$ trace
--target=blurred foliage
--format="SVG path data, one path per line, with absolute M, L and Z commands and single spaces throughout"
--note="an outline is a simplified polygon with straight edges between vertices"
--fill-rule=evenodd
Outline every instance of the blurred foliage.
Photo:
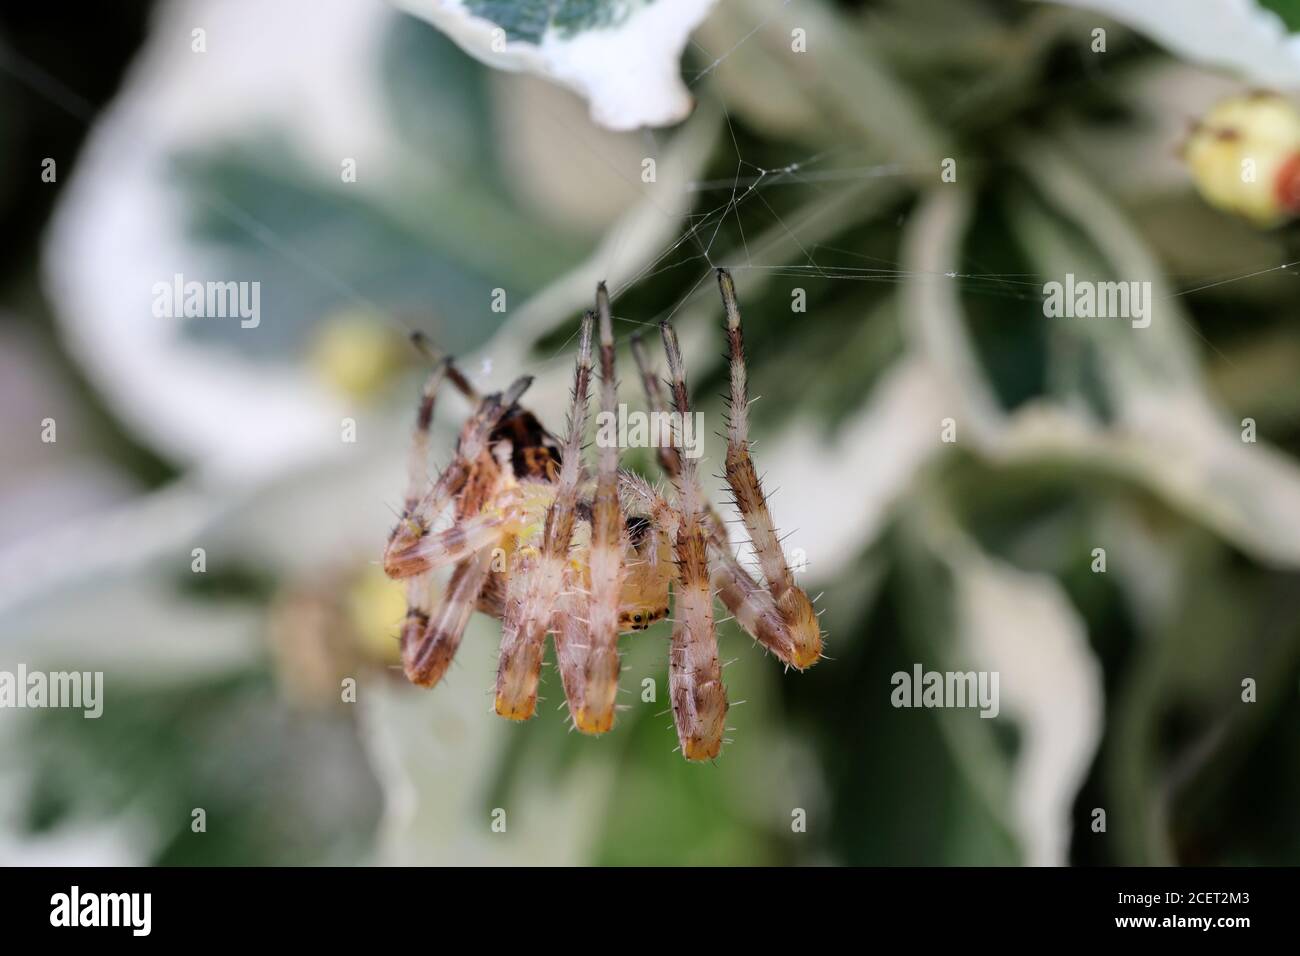
M 29 826 L 36 836 L 68 820 L 115 819 L 137 835 L 141 848 L 159 865 L 285 865 L 349 863 L 368 847 L 378 818 L 380 794 L 372 779 L 349 771 L 362 757 L 348 717 L 288 709 L 264 671 L 235 676 L 215 683 L 160 688 L 109 682 L 106 703 L 113 720 L 99 720 L 92 735 L 79 711 L 43 711 L 34 730 L 43 742 L 34 755 L 34 789 Z M 197 809 L 204 811 L 202 833 L 193 829 Z
M 1300 30 L 1300 3 L 1295 0 L 1260 0 L 1260 6 L 1272 11 L 1280 17 L 1289 29 L 1293 31 Z
M 62 381 L 89 420 L 97 453 L 129 470 L 148 487 L 160 486 L 178 474 L 171 463 L 139 440 L 101 407 L 82 370 L 59 353 L 48 308 L 39 285 L 39 236 L 58 198 L 57 189 L 30 189 L 30 173 L 48 157 L 58 157 L 63 175 L 69 174 L 95 112 L 111 100 L 145 34 L 153 0 L 125 0 L 111 8 L 92 6 L 80 12 L 76 29 L 67 29 L 66 16 L 38 5 L 10 5 L 0 11 L 0 191 L 0 219 L 5 225 L 0 241 L 0 323 L 21 324 L 23 333 L 36 337 L 58 358 Z
M 224 346 L 244 350 L 251 358 L 272 361 L 306 352 L 315 321 L 342 307 L 369 313 L 378 324 L 388 316 L 420 316 L 442 347 L 460 354 L 484 343 L 504 316 L 481 308 L 498 286 L 523 299 L 574 260 L 582 244 L 542 226 L 511 201 L 490 147 L 492 112 L 485 90 L 485 71 L 433 28 L 405 20 L 395 22 L 382 55 L 384 88 L 393 126 L 436 175 L 384 185 L 384 203 L 342 181 L 324 182 L 271 130 L 220 150 L 177 157 L 175 172 L 194 204 L 193 234 L 226 252 L 232 272 L 263 284 L 262 307 L 277 317 L 266 336 L 248 337 L 228 323 L 189 323 L 191 335 L 219 338 Z M 262 241 L 249 242 L 250 236 L 272 237 L 271 246 L 293 253 L 267 257 Z M 472 324 L 458 317 L 462 311 L 478 317 Z M 484 234 L 494 237 L 492 243 L 472 240 Z M 251 222 L 245 210 L 257 210 Z

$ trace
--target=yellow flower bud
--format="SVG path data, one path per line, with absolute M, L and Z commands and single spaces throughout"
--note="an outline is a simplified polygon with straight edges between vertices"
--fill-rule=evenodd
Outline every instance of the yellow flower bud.
M 347 606 L 349 622 L 358 640 L 362 654 L 369 659 L 392 663 L 399 662 L 398 645 L 395 636 L 406 611 L 406 589 L 403 583 L 390 580 L 377 566 L 367 566 L 352 582 L 347 591 Z
M 1230 98 L 1216 106 L 1195 128 L 1184 147 L 1184 155 L 1199 193 L 1212 205 L 1241 216 L 1262 227 L 1273 226 L 1300 213 L 1300 115 L 1289 101 L 1275 93 L 1259 92 Z
M 406 353 L 403 341 L 386 327 L 378 317 L 353 313 L 343 313 L 328 318 L 320 327 L 312 344 L 311 364 L 321 378 L 336 390 L 353 399 L 368 399 L 387 383 L 401 366 Z

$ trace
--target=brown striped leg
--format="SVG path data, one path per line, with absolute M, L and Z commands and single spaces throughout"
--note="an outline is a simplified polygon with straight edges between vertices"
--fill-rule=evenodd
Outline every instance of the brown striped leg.
M 403 511 L 408 515 L 414 511 L 423 496 L 427 479 L 430 445 L 430 432 L 437 392 L 446 378 L 451 365 L 451 358 L 445 358 L 435 364 L 423 387 L 417 409 L 416 426 L 413 434 L 408 461 L 408 482 Z
M 434 365 L 446 363 L 448 380 L 461 395 L 476 405 L 482 401 L 482 396 L 475 387 L 454 363 L 453 358 L 436 349 L 422 332 L 416 331 L 411 334 L 411 340 L 415 347 Z
M 723 523 L 712 507 L 706 503 L 712 559 L 711 579 L 714 590 L 742 629 L 785 663 L 796 667 L 797 652 L 792 632 L 780 615 L 773 597 L 754 579 L 737 559 L 732 549 Z M 633 336 L 633 349 L 651 410 L 659 413 L 667 410 L 657 373 L 649 362 L 638 338 Z M 643 498 L 652 515 L 661 514 L 666 503 L 646 485 L 633 482 L 628 487 L 633 494 Z M 680 460 L 675 449 L 660 448 L 660 464 L 675 483 L 680 480 Z M 663 520 L 656 520 L 656 527 L 665 526 Z
M 677 565 L 674 601 L 674 624 L 670 654 L 670 693 L 675 723 L 683 756 L 692 761 L 716 758 L 721 747 L 728 707 L 718 654 L 708 559 L 709 528 L 694 460 L 683 454 L 679 443 L 680 476 L 678 482 L 679 523 L 674 548 Z M 675 409 L 684 419 L 691 412 L 683 364 L 674 329 L 666 321 L 660 326 L 668 361 Z
M 524 513 L 513 498 L 504 501 L 505 496 L 501 495 L 491 508 L 458 521 L 444 531 L 424 535 L 413 547 L 394 560 L 391 566 L 402 577 L 417 575 L 464 560 L 483 548 L 495 543 L 504 535 L 517 532 Z
M 402 578 L 422 573 L 426 568 L 413 557 L 437 517 L 464 487 L 477 461 L 486 449 L 490 433 L 505 413 L 521 396 L 531 383 L 531 377 L 524 377 L 515 381 L 505 393 L 486 397 L 463 427 L 452 461 L 429 490 L 421 496 L 417 491 L 408 494 L 408 503 L 401 519 L 390 535 L 384 554 L 384 569 L 391 578 Z M 427 448 L 428 422 L 421 417 L 422 424 L 417 428 L 417 436 L 423 433 Z M 422 399 L 420 416 L 424 416 L 424 403 Z M 432 403 L 429 403 L 429 421 L 432 416 Z
M 546 634 L 550 629 L 557 602 L 564 587 L 569 548 L 576 516 L 578 488 L 582 473 L 581 453 L 587 418 L 592 359 L 592 337 L 594 317 L 589 311 L 582 321 L 569 424 L 554 498 L 547 510 L 539 553 L 521 559 L 512 576 L 511 593 L 507 597 L 496 685 L 495 710 L 500 716 L 523 721 L 534 714 Z
M 633 334 L 630 342 L 632 354 L 640 375 L 650 411 L 656 415 L 667 415 L 668 407 L 657 372 L 648 357 L 643 345 L 640 332 Z M 680 460 L 677 450 L 671 446 L 660 445 L 657 449 L 657 455 L 661 468 L 675 483 L 680 472 Z
M 806 593 L 796 585 L 776 532 L 762 487 L 749 452 L 747 383 L 740 313 L 731 276 L 726 270 L 718 269 L 717 277 L 726 313 L 726 326 L 730 359 L 730 401 L 726 463 L 726 479 L 733 494 L 735 504 L 745 524 L 765 580 L 793 643 L 788 662 L 801 670 L 813 664 L 821 657 L 822 639 L 816 615 Z
M 711 582 L 717 595 L 742 629 L 783 662 L 794 666 L 798 655 L 790 629 L 781 617 L 775 601 L 769 591 L 752 577 L 735 556 L 728 544 L 715 542 L 712 551 Z
M 430 454 L 430 430 L 437 392 L 445 379 L 451 363 L 448 357 L 436 362 L 423 387 L 417 409 L 416 424 L 411 443 L 408 461 L 408 480 L 402 518 L 403 523 L 414 512 L 422 497 L 428 481 L 427 472 Z M 402 648 L 419 641 L 426 627 L 431 613 L 433 580 L 430 572 L 411 576 L 406 582 L 407 610 L 399 640 Z
M 571 569 L 566 574 L 565 590 L 558 601 L 554 635 L 557 665 L 561 678 L 569 711 L 575 727 L 588 733 L 578 724 L 578 715 L 586 711 L 585 697 L 588 686 L 587 672 L 590 655 L 589 632 L 590 595 L 582 589 L 582 582 Z
M 418 626 L 404 630 L 401 649 L 404 670 L 411 683 L 431 688 L 443 677 L 458 648 L 469 619 L 490 572 L 493 548 L 485 547 L 476 554 L 458 564 L 434 613 L 421 615 L 415 608 L 408 610 L 408 621 Z
M 592 536 L 589 554 L 590 596 L 585 616 L 587 623 L 586 648 L 580 700 L 569 702 L 575 725 L 583 733 L 596 734 L 607 732 L 613 726 L 620 665 L 618 652 L 619 609 L 626 573 L 624 561 L 627 545 L 627 535 L 619 492 L 618 464 L 619 450 L 616 444 L 607 443 L 598 448 L 598 470 L 592 521 Z M 601 282 L 597 291 L 597 311 L 599 324 L 601 377 L 600 404 L 602 415 L 617 416 L 617 390 L 614 341 L 609 299 L 605 285 Z

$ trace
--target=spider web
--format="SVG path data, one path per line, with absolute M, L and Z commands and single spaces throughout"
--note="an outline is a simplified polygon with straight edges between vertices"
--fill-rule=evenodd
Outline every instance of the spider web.
M 684 187 L 697 198 L 685 216 L 662 209 L 650 189 L 641 191 L 647 201 L 682 226 L 670 240 L 610 291 L 614 320 L 626 329 L 616 336 L 621 341 L 641 330 L 655 331 L 662 320 L 670 320 L 705 296 L 717 300 L 710 278 L 719 267 L 736 274 L 763 273 L 767 279 L 781 278 L 820 282 L 862 282 L 897 285 L 917 280 L 960 282 L 962 295 L 1041 305 L 1044 279 L 1040 272 L 1006 272 L 989 269 L 963 245 L 959 261 L 976 269 L 931 274 L 907 269 L 900 262 L 834 244 L 834 236 L 879 222 L 879 216 L 863 216 L 832 230 L 830 236 L 810 240 L 800 236 L 816 216 L 828 210 L 844 186 L 875 179 L 912 179 L 920 169 L 937 178 L 944 157 L 933 156 L 918 165 L 875 162 L 865 146 L 840 146 L 802 154 L 794 152 L 779 165 L 761 164 L 747 157 L 735 118 L 723 103 L 716 102 L 727 132 L 708 165 L 719 166 L 718 151 L 730 151 L 731 176 L 695 179 Z M 670 274 L 684 276 L 681 293 L 656 315 L 635 315 L 619 309 L 620 301 L 642 285 Z M 784 0 L 770 15 L 717 57 L 695 40 L 690 41 L 708 63 L 689 81 L 693 88 L 725 67 L 729 57 L 765 28 L 792 2 Z M 1170 297 L 1183 296 L 1275 272 L 1288 272 L 1300 263 L 1298 259 L 1238 273 L 1182 280 L 1182 288 Z M 569 365 L 577 329 L 529 366 L 528 372 L 545 373 L 558 364 Z M 828 202 L 811 212 L 780 210 L 773 194 L 789 187 Z M 622 232 L 613 246 L 602 254 L 605 275 L 619 274 Z M 743 539 L 738 559 L 761 580 L 752 544 Z M 1190 321 L 1188 326 L 1212 352 L 1229 361 Z M 796 255 L 773 256 L 770 248 L 780 243 L 797 249 Z M 659 154 L 654 132 L 646 131 L 654 155 Z M 626 180 L 612 162 L 600 157 Z M 769 500 L 780 490 L 768 489 Z
M 798 234 L 831 205 L 830 201 L 795 221 L 788 210 L 784 215 L 765 194 L 784 187 L 802 188 L 814 196 L 835 201 L 830 185 L 913 175 L 915 168 L 896 163 L 868 163 L 866 147 L 840 147 L 797 155 L 778 167 L 766 167 L 746 158 L 732 113 L 718 103 L 726 131 L 720 150 L 729 150 L 734 164 L 730 177 L 692 180 L 685 185 L 686 191 L 699 197 L 694 208 L 683 216 L 664 209 L 651 190 L 642 190 L 643 199 L 682 228 L 610 293 L 614 321 L 625 328 L 615 336 L 620 345 L 639 331 L 657 332 L 660 325 L 703 297 L 716 302 L 717 292 L 710 280 L 719 267 L 735 273 L 764 272 L 769 277 L 899 284 L 920 273 L 905 269 L 901 263 L 821 242 L 804 242 Z M 938 278 L 965 280 L 974 294 L 1039 302 L 1041 285 L 1027 274 L 952 272 Z M 619 301 L 639 286 L 671 273 L 682 274 L 685 290 L 667 307 L 652 316 L 635 316 L 619 310 Z M 509 373 L 541 375 L 570 368 L 578 331 L 575 323 L 569 335 L 538 358 Z M 603 255 L 604 275 L 617 274 L 623 234 Z M 737 557 L 759 580 L 761 573 L 751 542 L 744 539 Z M 796 259 L 774 259 L 769 248 L 784 241 L 799 250 Z M 695 75 L 695 83 L 717 71 L 739 44 Z M 631 185 L 631 179 L 606 156 L 597 157 Z M 645 132 L 654 153 L 659 153 L 653 131 Z M 560 129 L 569 132 L 562 118 L 551 116 Z M 928 169 L 938 170 L 942 157 L 935 157 Z M 766 22 L 748 33 L 745 39 L 757 34 Z M 768 488 L 769 502 L 780 489 Z M 570 140 L 587 144 L 576 132 Z M 845 229 L 863 225 L 857 220 Z

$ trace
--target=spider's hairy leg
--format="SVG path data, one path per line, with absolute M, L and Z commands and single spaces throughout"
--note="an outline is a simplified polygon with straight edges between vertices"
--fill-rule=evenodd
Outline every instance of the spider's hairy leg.
M 712 557 L 711 578 L 714 591 L 742 629 L 785 664 L 802 669 L 797 662 L 800 655 L 792 629 L 783 618 L 772 593 L 743 566 L 733 550 L 725 526 L 715 512 L 711 514 L 712 522 L 711 551 Z
M 586 615 L 588 627 L 580 700 L 569 699 L 575 726 L 584 733 L 599 734 L 607 731 L 613 726 L 619 671 L 618 639 L 620 601 L 626 574 L 625 555 L 628 542 L 619 490 L 617 443 L 605 441 L 598 449 L 598 471 L 592 519 L 592 534 L 588 560 L 590 576 L 590 599 Z M 612 319 L 607 289 L 602 281 L 597 290 L 597 311 L 599 323 L 601 384 L 600 404 L 602 415 L 616 417 L 617 389 Z
M 462 428 L 456 451 L 451 462 L 428 491 L 421 495 L 416 491 L 408 496 L 408 503 L 400 520 L 391 533 L 384 554 L 384 570 L 391 578 L 404 578 L 423 573 L 428 569 L 428 564 L 414 555 L 422 540 L 428 534 L 434 520 L 464 487 L 476 462 L 484 452 L 492 429 L 523 394 L 531 383 L 531 377 L 522 377 L 514 382 L 505 393 L 486 396 Z M 424 419 L 424 403 L 422 399 L 420 422 L 416 432 L 426 434 L 432 417 L 432 407 L 430 403 L 428 418 Z
M 650 411 L 658 415 L 667 414 L 667 405 L 658 375 L 645 352 L 640 333 L 632 334 L 630 343 L 632 354 L 640 375 Z M 680 460 L 676 449 L 660 442 L 657 449 L 657 456 L 662 470 L 671 478 L 676 480 L 680 470 Z
M 585 696 L 588 685 L 587 674 L 590 646 L 588 641 L 590 604 L 590 596 L 581 590 L 581 580 L 574 580 L 575 574 L 566 574 L 566 591 L 560 596 L 555 617 L 554 637 L 557 663 L 569 710 L 575 726 L 584 733 L 592 732 L 579 725 L 579 714 L 585 712 Z
M 799 670 L 814 665 L 822 653 L 822 639 L 816 614 L 805 592 L 796 585 L 770 514 L 766 498 L 749 452 L 747 382 L 740 312 L 731 275 L 725 269 L 718 269 L 717 278 L 726 313 L 726 327 L 730 359 L 730 401 L 725 474 L 737 507 L 744 522 L 764 577 L 782 619 L 787 626 L 793 646 L 788 662 Z
M 460 521 L 443 531 L 424 535 L 402 559 L 402 569 L 416 568 L 416 574 L 464 560 L 481 549 L 494 543 L 504 535 L 517 532 L 525 515 L 513 496 L 500 495 L 491 507 Z
M 674 718 L 683 755 L 689 760 L 709 760 L 719 755 L 728 705 L 719 662 L 708 561 L 709 531 L 695 463 L 679 449 L 680 474 L 678 482 L 679 523 L 674 548 L 679 573 L 674 588 L 674 624 L 670 654 L 670 691 Z M 674 329 L 665 321 L 660 326 L 668 360 L 675 409 L 684 421 L 690 410 L 683 363 Z
M 412 344 L 434 365 L 445 363 L 447 367 L 447 378 L 460 394 L 476 404 L 482 401 L 482 396 L 475 387 L 454 363 L 452 357 L 443 353 L 436 348 L 424 333 L 417 330 L 411 333 Z
M 539 553 L 520 562 L 512 594 L 507 600 L 497 672 L 495 712 L 510 719 L 525 720 L 534 714 L 545 640 L 565 578 L 565 571 L 576 515 L 578 488 L 582 473 L 581 452 L 587 417 L 592 361 L 593 313 L 587 312 L 582 321 L 569 422 L 554 499 L 547 508 Z
M 658 375 L 646 354 L 638 332 L 631 339 L 632 353 L 637 364 L 650 410 L 657 415 L 667 414 L 667 405 Z M 676 448 L 660 444 L 658 448 L 658 460 L 665 473 L 675 484 L 680 481 L 682 459 Z M 703 507 L 714 537 L 726 541 L 726 531 L 725 526 L 708 501 L 702 501 Z M 642 498 L 648 507 L 661 509 L 667 505 L 660 496 L 651 492 L 647 485 L 643 490 L 634 483 L 628 489 L 636 496 Z
M 751 576 L 732 552 L 729 542 L 724 538 L 720 541 L 716 538 L 712 541 L 714 558 L 711 573 L 712 584 L 720 599 L 742 629 L 785 663 L 797 666 L 798 653 L 790 629 L 782 618 L 771 593 Z
M 423 387 L 417 408 L 416 423 L 409 452 L 407 485 L 402 520 L 412 514 L 420 501 L 427 479 L 431 425 L 437 392 L 445 379 L 450 365 L 450 358 L 436 362 Z M 399 639 L 402 647 L 419 638 L 430 618 L 432 577 L 428 573 L 411 576 L 406 584 L 407 610 Z
M 436 363 L 425 382 L 417 408 L 416 425 L 412 438 L 408 461 L 408 481 L 403 511 L 409 515 L 415 510 L 422 496 L 427 479 L 426 472 L 428 466 L 431 426 L 437 393 L 451 367 L 451 360 L 448 356 Z
M 414 609 L 408 610 L 408 622 L 419 626 L 403 630 L 401 649 L 404 672 L 411 683 L 431 688 L 443 677 L 458 648 L 469 619 L 490 572 L 493 556 L 491 547 L 486 547 L 456 566 L 440 603 L 432 614 L 421 614 Z
M 621 486 L 632 500 L 637 501 L 648 512 L 655 532 L 665 534 L 670 541 L 675 541 L 679 522 L 679 516 L 667 499 L 641 476 L 631 472 L 622 472 L 619 477 Z
M 754 579 L 736 558 L 730 544 L 725 525 L 707 501 L 705 506 L 711 529 L 711 546 L 714 557 L 711 574 L 713 588 L 741 628 L 785 663 L 798 667 L 799 653 L 791 628 L 782 617 L 770 592 Z M 638 337 L 633 335 L 632 350 L 638 366 L 650 408 L 655 412 L 665 412 L 667 408 L 658 376 L 648 359 Z M 658 459 L 666 474 L 675 481 L 679 480 L 681 459 L 675 449 L 660 446 Z M 651 508 L 660 513 L 667 504 L 633 485 L 631 490 L 640 495 Z M 656 521 L 657 527 L 676 528 L 675 521 L 670 524 L 661 518 Z

